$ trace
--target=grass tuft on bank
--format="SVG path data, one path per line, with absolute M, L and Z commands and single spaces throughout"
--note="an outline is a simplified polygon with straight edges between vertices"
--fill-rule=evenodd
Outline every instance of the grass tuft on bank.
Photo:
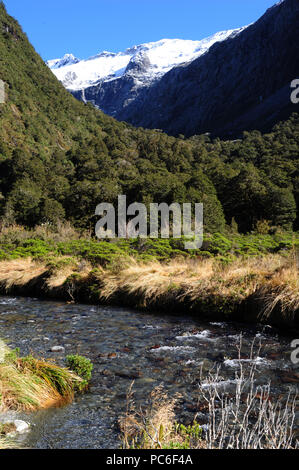
M 99 304 L 124 305 L 135 308 L 160 311 L 190 313 L 198 317 L 209 319 L 259 322 L 299 329 L 299 269 L 297 257 L 292 253 L 287 256 L 275 254 L 245 259 L 240 258 L 228 264 L 222 262 L 214 258 L 206 259 L 196 259 L 176 258 L 168 262 L 154 261 L 142 261 L 132 257 L 121 258 L 115 263 L 104 268 L 100 266 L 94 268 L 87 262 L 78 261 L 65 264 L 65 258 L 58 259 L 56 268 L 30 258 L 0 262 L 0 288 L 2 294 L 23 295 L 56 298 L 73 302 L 78 301 Z
M 122 269 L 99 272 L 98 277 L 101 286 L 100 295 L 106 301 L 127 298 L 138 307 L 149 308 L 173 306 L 177 310 L 186 308 L 190 311 L 207 317 L 216 315 L 223 320 L 235 314 L 235 319 L 246 319 L 242 313 L 243 306 L 251 300 L 256 304 L 257 312 L 256 320 L 270 322 L 273 315 L 279 311 L 281 323 L 298 323 L 299 299 L 299 276 L 297 260 L 292 253 L 289 257 L 278 255 L 270 255 L 257 258 L 239 259 L 227 265 L 222 263 L 215 259 L 201 260 L 189 260 L 177 259 L 166 263 L 156 262 L 142 263 L 132 260 L 130 264 Z
M 19 411 L 32 411 L 54 407 L 58 407 L 71 402 L 73 400 L 75 388 L 82 382 L 81 378 L 69 369 L 58 366 L 53 363 L 38 359 L 31 356 L 23 357 L 19 357 L 17 350 L 11 351 L 6 348 L 3 359 L 0 363 L 0 411 L 3 412 L 10 410 Z
M 60 407 L 72 402 L 76 392 L 82 393 L 88 388 L 91 377 L 92 365 L 89 359 L 79 356 L 67 356 L 66 361 L 67 367 L 62 367 L 57 365 L 52 362 L 34 358 L 34 356 L 20 357 L 18 349 L 10 350 L 0 339 L 0 413 L 4 413 L 8 411 L 24 412 L 31 412 L 52 407 Z M 13 425 L 0 424 L 0 449 L 10 448 L 13 447 L 13 441 L 8 435 L 15 430 L 11 428 Z

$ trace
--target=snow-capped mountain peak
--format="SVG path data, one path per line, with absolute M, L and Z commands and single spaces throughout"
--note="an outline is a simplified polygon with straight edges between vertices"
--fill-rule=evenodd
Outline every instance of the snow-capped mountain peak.
M 76 58 L 73 54 L 65 54 L 62 58 L 58 59 L 49 60 L 47 63 L 47 64 L 52 70 L 67 66 L 76 64 L 80 62 L 80 59 Z
M 183 63 L 192 61 L 209 50 L 212 45 L 217 42 L 222 41 L 233 35 L 237 34 L 245 28 L 220 32 L 202 40 L 198 41 L 175 39 L 165 39 L 155 42 L 146 43 L 134 46 L 118 53 L 104 51 L 94 56 L 84 60 L 80 60 L 71 54 L 66 54 L 63 58 L 59 59 L 50 60 L 46 63 L 53 71 L 59 80 L 71 91 L 83 90 L 98 83 L 118 79 L 126 74 L 134 75 L 138 75 L 138 82 L 139 86 L 145 86 L 162 76 L 174 67 Z

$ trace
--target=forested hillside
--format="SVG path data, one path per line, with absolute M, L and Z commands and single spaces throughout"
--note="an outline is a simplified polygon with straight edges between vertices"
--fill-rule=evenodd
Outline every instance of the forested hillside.
M 6 83 L 6 102 L 0 105 L 0 215 L 3 224 L 14 222 L 30 226 L 66 218 L 77 226 L 90 227 L 94 224 L 93 216 L 96 205 L 102 202 L 116 202 L 118 194 L 126 194 L 129 202 L 205 202 L 205 224 L 208 231 L 220 231 L 235 218 L 240 230 L 246 232 L 255 228 L 257 222 L 266 219 L 271 225 L 299 229 L 296 211 L 299 201 L 299 117 L 295 114 L 287 121 L 276 126 L 270 134 L 262 135 L 258 132 L 244 133 L 243 140 L 222 142 L 218 139 L 211 141 L 208 136 L 195 136 L 189 139 L 171 137 L 159 131 L 136 129 L 125 123 L 118 122 L 88 105 L 79 102 L 65 90 L 32 47 L 16 21 L 7 15 L 3 2 L 0 6 L 0 79 Z

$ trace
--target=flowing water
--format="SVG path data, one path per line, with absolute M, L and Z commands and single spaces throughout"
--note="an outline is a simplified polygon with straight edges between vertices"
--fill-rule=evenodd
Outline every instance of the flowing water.
M 32 424 L 30 433 L 20 438 L 20 445 L 33 448 L 116 448 L 120 446 L 118 427 L 118 418 L 125 409 L 127 390 L 134 380 L 135 403 L 144 403 L 150 392 L 161 383 L 170 396 L 178 392 L 182 395 L 178 412 L 180 420 L 191 422 L 196 411 L 199 384 L 205 385 L 199 371 L 220 367 L 224 387 L 233 387 L 238 360 L 238 345 L 242 334 L 242 360 L 245 367 L 250 365 L 250 350 L 254 340 L 256 347 L 262 344 L 256 361 L 257 373 L 257 385 L 271 382 L 275 396 L 281 400 L 298 386 L 298 369 L 291 361 L 291 342 L 293 338 L 279 335 L 277 331 L 269 326 L 216 323 L 205 323 L 190 317 L 158 315 L 138 312 L 124 308 L 98 307 L 32 299 L 0 297 L 0 338 L 4 339 L 11 348 L 20 347 L 22 356 L 30 353 L 40 357 L 53 359 L 62 365 L 66 354 L 79 354 L 90 358 L 94 364 L 93 378 L 90 390 L 87 394 L 77 397 L 73 404 L 60 408 L 29 414 L 22 414 L 21 418 Z M 65 352 L 53 353 L 50 348 L 63 345 Z M 202 415 L 200 420 L 204 421 L 207 417 Z

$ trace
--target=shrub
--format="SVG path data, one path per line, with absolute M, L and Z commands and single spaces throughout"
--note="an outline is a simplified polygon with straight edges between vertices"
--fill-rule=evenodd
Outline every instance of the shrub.
M 81 391 L 85 390 L 87 388 L 92 376 L 93 365 L 89 359 L 78 355 L 68 355 L 66 358 L 66 366 L 70 369 L 81 378 L 82 378 L 82 382 L 78 382 L 77 387 L 78 390 Z

